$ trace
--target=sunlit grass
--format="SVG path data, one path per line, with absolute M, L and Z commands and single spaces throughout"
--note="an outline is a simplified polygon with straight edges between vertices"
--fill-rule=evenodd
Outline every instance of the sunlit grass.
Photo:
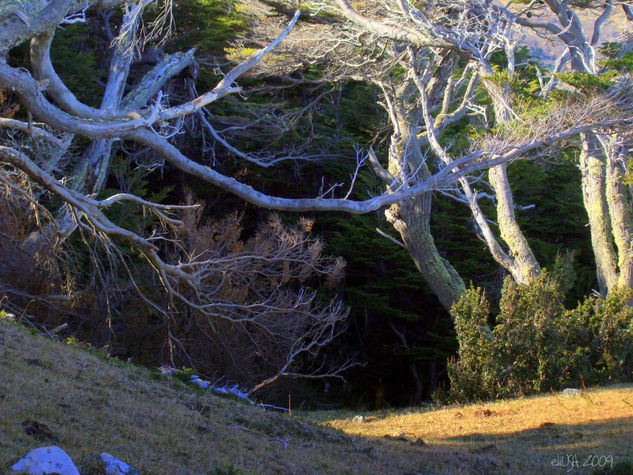
M 633 385 L 616 385 L 611 387 L 582 390 L 578 395 L 566 396 L 558 392 L 550 395 L 436 409 L 415 409 L 379 414 L 367 414 L 362 422 L 351 414 L 316 413 L 312 416 L 322 423 L 350 434 L 374 438 L 388 437 L 412 440 L 422 440 L 430 447 L 452 452 L 463 452 L 485 454 L 502 470 L 518 473 L 555 473 L 563 469 L 552 464 L 559 456 L 579 461 L 580 468 L 574 473 L 589 473 L 600 465 L 604 467 L 633 457 Z

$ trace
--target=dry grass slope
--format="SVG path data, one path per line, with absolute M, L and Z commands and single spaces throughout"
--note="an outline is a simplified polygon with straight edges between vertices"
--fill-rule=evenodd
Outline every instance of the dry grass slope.
M 90 353 L 34 334 L 16 323 L 0 317 L 0 474 L 33 447 L 56 444 L 66 450 L 87 474 L 90 454 L 106 451 L 132 464 L 143 474 L 278 473 L 568 473 L 565 469 L 552 467 L 551 460 L 557 455 L 576 453 L 579 458 L 590 454 L 612 454 L 616 460 L 633 457 L 633 387 L 620 387 L 593 391 L 571 398 L 554 396 L 429 411 L 414 411 L 397 414 L 372 414 L 362 422 L 354 422 L 350 413 L 308 413 L 298 417 L 264 412 L 260 409 L 190 388 L 173 380 L 155 379 L 148 370 L 100 358 Z M 585 469 L 573 473 L 591 473 Z

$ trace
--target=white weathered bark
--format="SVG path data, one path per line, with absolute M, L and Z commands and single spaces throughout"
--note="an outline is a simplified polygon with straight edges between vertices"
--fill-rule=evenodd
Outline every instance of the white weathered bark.
M 522 284 L 528 284 L 532 279 L 540 274 L 540 266 L 525 236 L 521 230 L 516 218 L 514 200 L 507 173 L 507 163 L 489 169 L 489 181 L 496 194 L 496 202 L 497 220 L 501 237 L 508 247 L 510 256 L 513 264 L 507 269 L 512 275 L 516 282 Z M 508 85 L 499 85 L 492 79 L 484 78 L 483 83 L 492 100 L 497 124 L 508 122 L 514 119 L 512 111 L 512 101 Z M 482 65 L 482 73 L 490 75 L 493 71 L 489 65 Z
M 102 118 L 113 117 L 120 105 L 133 59 L 133 50 L 132 46 L 135 42 L 144 3 L 140 3 L 132 7 L 127 7 L 121 26 L 121 33 L 125 32 L 123 48 L 115 48 L 110 63 L 108 78 L 100 109 L 96 110 L 97 117 Z M 36 78 L 40 81 L 48 81 L 48 89 L 52 96 L 70 112 L 89 116 L 94 110 L 81 103 L 65 85 L 54 69 L 50 57 L 50 50 L 54 34 L 50 31 L 31 40 L 31 60 Z M 91 142 L 83 154 L 72 179 L 74 189 L 82 193 L 95 194 L 101 190 L 106 177 L 114 139 L 99 139 Z M 68 238 L 78 226 L 72 210 L 64 206 L 56 223 L 52 223 L 28 236 L 22 245 L 22 249 L 34 256 L 44 248 L 53 249 Z
M 579 160 L 579 166 L 581 173 L 583 199 L 589 220 L 592 246 L 595 258 L 598 283 L 600 292 L 605 294 L 616 285 L 618 279 L 617 264 L 617 258 L 611 233 L 611 220 L 606 199 L 605 163 L 606 158 L 595 134 L 582 134 L 582 150 Z
M 111 7 L 122 4 L 125 0 L 53 0 L 49 2 L 42 0 L 15 0 L 5 1 L 0 4 L 0 57 L 5 57 L 9 50 L 23 42 L 44 33 L 53 31 L 68 16 L 86 9 L 92 6 Z

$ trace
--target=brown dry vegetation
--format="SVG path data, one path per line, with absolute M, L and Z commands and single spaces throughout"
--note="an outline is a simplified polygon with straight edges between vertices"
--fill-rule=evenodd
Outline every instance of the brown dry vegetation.
M 558 455 L 576 454 L 581 462 L 588 454 L 613 455 L 615 461 L 633 457 L 633 387 L 624 386 L 588 391 L 568 399 L 558 395 L 428 411 L 417 410 L 398 414 L 370 415 L 361 423 L 337 413 L 309 413 L 298 416 L 272 413 L 186 386 L 174 379 L 156 378 L 148 370 L 95 356 L 90 353 L 35 334 L 7 318 L 0 318 L 0 469 L 2 473 L 32 447 L 59 444 L 84 470 L 91 454 L 106 451 L 132 464 L 143 474 L 183 474 L 228 473 L 235 469 L 248 473 L 567 473 L 566 469 L 552 467 L 551 460 Z M 573 473 L 591 473 L 586 468 Z M 321 422 L 318 426 L 308 419 Z

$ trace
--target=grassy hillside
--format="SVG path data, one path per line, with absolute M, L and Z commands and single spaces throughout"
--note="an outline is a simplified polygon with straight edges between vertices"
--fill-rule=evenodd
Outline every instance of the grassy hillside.
M 161 378 L 147 370 L 98 357 L 93 354 L 40 336 L 5 318 L 0 318 L 0 474 L 32 448 L 54 444 L 64 448 L 86 474 L 90 454 L 106 451 L 126 461 L 145 474 L 278 473 L 568 473 L 566 468 L 554 468 L 550 461 L 557 456 L 576 454 L 581 464 L 589 454 L 612 456 L 615 462 L 633 457 L 633 388 L 623 386 L 587 392 L 568 398 L 553 396 L 429 411 L 410 411 L 390 414 L 368 413 L 362 422 L 355 414 L 329 413 L 277 414 L 185 386 L 173 378 Z M 592 473 L 582 468 L 573 473 Z

